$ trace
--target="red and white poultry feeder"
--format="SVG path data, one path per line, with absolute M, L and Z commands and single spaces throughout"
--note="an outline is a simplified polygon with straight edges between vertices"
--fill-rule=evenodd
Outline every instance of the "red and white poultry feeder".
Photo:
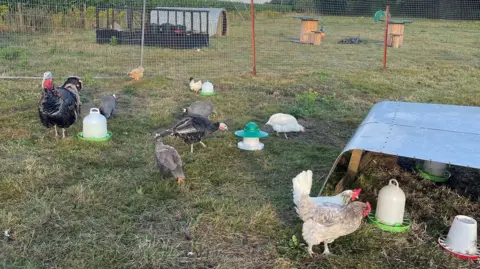
M 471 217 L 462 215 L 457 215 L 454 219 L 449 231 L 447 237 L 442 236 L 438 239 L 438 243 L 441 248 L 450 253 L 458 257 L 463 259 L 476 260 L 480 257 L 480 250 L 477 244 L 477 221 Z
M 411 221 L 404 216 L 406 199 L 403 190 L 399 186 L 397 179 L 391 179 L 388 185 L 384 187 L 379 191 L 376 211 L 372 210 L 368 216 L 369 221 L 381 229 L 390 232 L 402 232 L 408 230 L 411 225 Z

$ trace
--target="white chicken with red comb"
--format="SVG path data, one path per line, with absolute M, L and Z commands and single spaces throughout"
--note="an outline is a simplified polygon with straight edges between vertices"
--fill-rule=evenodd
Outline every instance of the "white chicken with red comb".
M 368 215 L 371 210 L 369 202 L 364 203 L 357 201 L 343 205 L 335 203 L 327 202 L 319 204 L 315 203 L 309 195 L 312 183 L 312 170 L 300 172 L 292 181 L 293 185 L 293 198 L 298 216 L 303 220 L 302 235 L 308 246 L 308 252 L 311 257 L 314 253 L 312 249 L 314 245 L 324 242 L 325 248 L 323 254 L 331 254 L 327 246 L 338 238 L 347 235 L 356 231 L 360 226 L 364 217 Z

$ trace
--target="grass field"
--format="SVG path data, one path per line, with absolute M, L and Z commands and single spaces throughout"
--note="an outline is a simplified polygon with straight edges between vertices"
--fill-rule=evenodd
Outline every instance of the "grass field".
M 114 136 L 108 143 L 92 144 L 71 137 L 81 130 L 81 121 L 68 129 L 69 139 L 53 140 L 53 132 L 40 124 L 36 110 L 41 90 L 39 80 L 0 80 L 0 230 L 13 229 L 14 242 L 0 237 L 0 268 L 360 268 L 478 268 L 478 264 L 456 259 L 442 252 L 435 243 L 438 236 L 447 232 L 453 217 L 460 213 L 480 219 L 480 172 L 453 167 L 454 178 L 446 185 L 437 185 L 420 180 L 415 173 L 386 164 L 382 166 L 382 160 L 360 173 L 359 178 L 351 187 L 361 186 L 364 191 L 359 199 L 375 204 L 375 196 L 390 178 L 397 178 L 407 196 L 406 214 L 415 222 L 410 232 L 390 235 L 364 223 L 356 233 L 337 239 L 329 248 L 338 256 L 309 258 L 301 236 L 301 222 L 294 212 L 291 191 L 291 179 L 303 170 L 311 169 L 314 173 L 313 195 L 319 192 L 322 175 L 327 173 L 339 153 L 373 104 L 382 100 L 397 100 L 480 106 L 480 54 L 476 46 L 480 26 L 477 22 L 416 21 L 407 27 L 408 35 L 405 48 L 389 51 L 389 71 L 380 70 L 381 47 L 371 43 L 363 45 L 336 45 L 336 40 L 346 36 L 361 36 L 373 41 L 382 39 L 381 26 L 372 24 L 370 18 L 330 18 L 326 20 L 327 38 L 320 48 L 290 43 L 287 37 L 296 38 L 299 23 L 292 18 L 258 19 L 258 77 L 248 75 L 250 65 L 247 23 L 232 21 L 232 37 L 212 39 L 212 46 L 199 52 L 146 48 L 146 69 L 151 75 L 139 82 L 128 82 L 123 78 L 103 80 L 93 79 L 95 75 L 124 74 L 137 65 L 138 47 L 95 45 L 84 40 L 95 37 L 92 33 L 56 33 L 54 39 L 47 36 L 27 37 L 16 54 L 11 47 L 1 46 L 1 65 L 9 75 L 40 75 L 47 69 L 53 72 L 58 84 L 67 75 L 75 72 L 85 79 L 82 100 L 86 107 L 98 103 L 103 94 L 116 92 L 119 96 L 119 114 L 107 123 Z M 204 140 L 208 147 L 196 146 L 193 155 L 181 140 L 167 139 L 167 143 L 176 147 L 186 164 L 186 183 L 178 187 L 174 180 L 162 180 L 154 162 L 152 131 L 171 126 L 180 117 L 181 107 L 197 99 L 211 99 L 218 113 L 213 117 L 226 123 L 230 131 L 217 133 Z M 291 112 L 302 116 L 300 120 L 306 127 L 306 133 L 291 136 L 290 140 L 275 136 L 264 139 L 265 149 L 259 152 L 243 152 L 236 148 L 237 138 L 232 134 L 249 121 L 256 121 L 262 128 L 270 115 L 277 112 Z M 218 94 L 208 98 L 195 96 L 184 84 L 190 75 L 214 82 Z M 340 170 L 326 186 L 326 194 L 332 194 L 333 186 L 341 175 Z M 324 251 L 322 246 L 313 249 L 317 253 Z

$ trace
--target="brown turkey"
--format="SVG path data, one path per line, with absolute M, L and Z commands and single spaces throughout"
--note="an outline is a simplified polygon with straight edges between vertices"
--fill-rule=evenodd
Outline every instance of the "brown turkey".
M 64 84 L 60 87 L 54 87 L 52 72 L 45 72 L 43 77 L 42 84 L 43 92 L 38 105 L 38 111 L 41 122 L 45 127 L 50 128 L 53 126 L 55 130 L 55 137 L 58 137 L 57 127 L 62 128 L 62 137 L 65 138 L 65 128 L 69 127 L 76 122 L 80 115 L 81 105 L 80 97 L 79 93 L 82 88 L 82 81 L 77 77 L 68 77 Z

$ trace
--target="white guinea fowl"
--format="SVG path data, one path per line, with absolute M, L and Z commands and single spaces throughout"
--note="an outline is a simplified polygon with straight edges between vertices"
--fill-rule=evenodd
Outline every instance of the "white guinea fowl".
M 291 115 L 282 113 L 278 113 L 271 116 L 266 124 L 266 125 L 270 125 L 277 134 L 278 136 L 278 133 L 283 132 L 285 136 L 286 140 L 288 138 L 286 134 L 288 132 L 305 132 L 305 128 L 299 124 L 298 123 L 295 117 Z

